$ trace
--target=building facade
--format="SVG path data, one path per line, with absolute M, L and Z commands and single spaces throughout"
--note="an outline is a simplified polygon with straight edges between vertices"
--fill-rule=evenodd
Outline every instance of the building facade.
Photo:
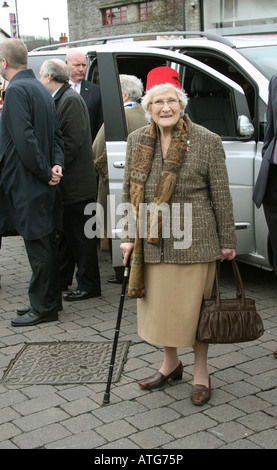
M 225 35 L 231 34 L 272 33 L 277 33 L 277 1 L 275 0 L 202 0 L 201 5 L 203 20 L 203 24 L 206 31 L 213 31 Z
M 156 0 L 143 2 L 139 0 L 67 0 L 68 8 L 69 36 L 70 41 L 78 40 L 87 38 L 140 33 L 145 33 L 155 31 L 180 31 L 185 29 L 194 30 L 199 30 L 201 26 L 200 22 L 199 1 L 192 2 L 187 0 Z
M 156 0 L 143 2 L 139 0 L 67 0 L 68 9 L 69 41 L 80 40 L 87 38 L 131 34 L 168 31 L 197 31 L 202 30 L 224 34 L 269 33 L 277 33 L 277 0 L 217 0 Z

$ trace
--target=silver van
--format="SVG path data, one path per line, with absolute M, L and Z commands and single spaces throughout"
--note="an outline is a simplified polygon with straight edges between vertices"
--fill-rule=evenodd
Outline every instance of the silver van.
M 238 242 L 236 251 L 239 260 L 269 270 L 275 269 L 268 232 L 262 209 L 257 210 L 252 201 L 253 189 L 260 165 L 262 144 L 266 125 L 266 113 L 269 80 L 273 74 L 277 72 L 277 37 L 224 37 L 195 32 L 183 33 L 186 37 L 180 38 L 182 32 L 172 34 L 167 32 L 168 39 L 142 41 L 129 37 L 89 39 L 96 44 L 80 47 L 87 54 L 88 66 L 87 78 L 101 86 L 108 158 L 110 193 L 113 199 L 111 218 L 114 248 L 114 265 L 121 265 L 122 260 L 117 233 L 117 226 L 120 215 L 115 212 L 121 201 L 127 134 L 124 110 L 120 90 L 119 73 L 133 74 L 141 78 L 145 85 L 147 73 L 153 68 L 164 64 L 179 70 L 183 87 L 189 95 L 189 103 L 186 111 L 194 122 L 201 124 L 220 135 L 225 149 L 236 224 Z M 48 58 L 53 57 L 65 58 L 66 48 L 62 47 L 55 50 L 40 49 L 29 53 L 29 66 L 38 74 L 41 63 Z M 105 44 L 97 44 L 100 40 Z

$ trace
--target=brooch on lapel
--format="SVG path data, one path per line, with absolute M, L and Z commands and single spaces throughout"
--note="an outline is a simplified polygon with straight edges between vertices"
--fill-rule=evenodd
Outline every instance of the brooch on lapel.
M 185 151 L 188 151 L 189 149 L 190 140 L 187 140 L 188 134 L 186 133 L 184 133 L 179 130 L 174 130 L 172 134 L 172 135 L 174 138 L 178 138 L 185 143 Z

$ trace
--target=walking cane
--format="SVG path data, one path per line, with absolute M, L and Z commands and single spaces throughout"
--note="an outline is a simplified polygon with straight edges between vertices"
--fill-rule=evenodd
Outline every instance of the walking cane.
M 117 320 L 115 331 L 114 339 L 111 357 L 109 369 L 108 382 L 107 380 L 106 391 L 103 400 L 103 404 L 108 404 L 110 399 L 110 389 L 112 378 L 115 359 L 118 340 L 119 334 L 122 315 L 123 308 L 125 297 L 126 288 L 129 274 L 130 266 L 130 262 L 131 254 L 127 261 L 126 267 L 125 267 L 121 294 Z

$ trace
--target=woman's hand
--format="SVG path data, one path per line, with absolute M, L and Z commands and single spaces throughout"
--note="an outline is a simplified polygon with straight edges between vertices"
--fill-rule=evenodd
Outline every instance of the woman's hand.
M 230 260 L 234 259 L 236 255 L 235 250 L 235 249 L 222 248 L 221 251 L 221 258 L 220 260 L 221 262 L 225 260 Z
M 126 266 L 128 259 L 132 252 L 134 248 L 134 243 L 128 242 L 123 242 L 125 243 L 121 243 L 120 247 L 122 251 L 123 255 L 123 266 Z M 132 255 L 131 258 L 132 260 Z

